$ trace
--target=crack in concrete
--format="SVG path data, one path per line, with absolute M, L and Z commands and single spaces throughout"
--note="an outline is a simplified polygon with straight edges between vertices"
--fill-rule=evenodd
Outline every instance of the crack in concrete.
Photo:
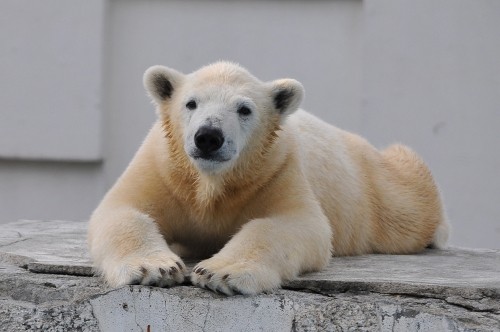
M 100 326 L 100 322 L 95 313 L 95 308 L 92 302 L 93 297 L 89 297 L 88 300 L 84 301 L 84 303 L 88 303 L 88 306 L 89 304 L 91 310 L 90 311 L 91 316 L 95 319 L 94 320 L 98 326 L 101 331 L 102 327 Z
M 333 293 L 329 293 L 321 290 L 310 288 L 299 288 L 283 287 L 283 289 L 300 292 L 309 293 L 330 297 L 333 297 L 334 294 L 345 294 L 347 293 L 363 295 L 370 294 L 374 294 L 394 296 L 403 296 L 407 298 L 440 300 L 450 305 L 472 312 L 480 313 L 484 313 L 499 314 L 500 311 L 492 308 L 490 309 L 480 309 L 470 305 L 459 303 L 453 301 L 449 301 L 446 296 L 440 297 L 437 294 L 433 296 L 429 294 L 419 294 L 400 292 L 386 292 L 366 291 L 358 292 L 350 290 L 340 291 L 340 290 Z M 471 300 L 464 297 L 457 294 L 456 296 L 465 300 Z
M 482 313 L 486 313 L 499 314 L 500 311 L 492 308 L 490 309 L 480 309 L 475 307 L 471 305 L 463 304 L 448 300 L 447 297 L 432 296 L 423 294 L 421 295 L 409 293 L 402 292 L 394 293 L 389 293 L 369 292 L 371 293 L 384 295 L 388 295 L 403 296 L 407 298 L 426 299 L 430 299 L 443 301 L 448 304 L 471 312 Z M 456 296 L 466 300 L 468 299 L 462 296 L 456 295 Z
M 298 304 L 294 302 L 296 301 L 294 299 L 290 299 L 291 301 L 292 308 L 293 314 L 293 316 L 291 324 L 291 331 L 296 331 L 297 329 L 296 324 L 297 326 L 297 310 Z
M 207 304 L 207 311 L 205 316 L 203 325 L 202 330 L 202 332 L 205 332 L 206 330 L 206 326 L 208 319 L 209 314 L 211 310 L 211 302 L 209 299 L 207 302 L 208 306 Z
M 139 324 L 137 320 L 137 293 L 136 293 L 132 291 L 132 295 L 134 306 L 134 310 L 133 308 L 134 314 L 134 319 L 135 323 L 139 329 L 139 330 L 143 332 L 144 331 L 140 325 Z
M 24 237 L 26 238 L 22 238 L 9 243 L 4 244 L 0 245 L 0 248 L 2 248 L 13 245 L 14 244 L 15 244 L 26 241 L 27 240 L 32 239 L 28 237 Z M 21 237 L 22 235 L 22 234 L 18 232 L 17 232 Z
M 449 301 L 446 298 L 442 300 L 444 301 L 451 306 L 454 306 L 465 309 L 472 312 L 483 313 L 500 314 L 500 310 L 490 309 L 479 309 L 469 305 L 463 304 L 458 303 Z
M 180 314 L 183 319 L 184 320 L 193 325 L 199 328 L 199 329 L 203 329 L 203 326 L 192 320 L 191 319 L 189 316 L 190 313 L 196 308 L 196 304 L 194 303 L 192 303 L 188 311 L 186 312 L 182 311 Z M 180 296 L 179 298 L 178 296 L 179 300 L 181 300 Z
M 257 304 L 256 301 L 253 301 L 252 303 L 253 309 L 248 318 L 249 321 L 252 321 L 255 314 L 259 308 L 258 302 Z M 251 331 L 252 327 L 251 325 L 247 325 L 245 329 L 243 330 L 244 332 Z

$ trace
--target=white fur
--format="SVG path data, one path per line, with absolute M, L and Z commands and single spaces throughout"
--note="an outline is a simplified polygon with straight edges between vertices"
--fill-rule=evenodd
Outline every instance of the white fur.
M 196 110 L 186 110 L 183 121 L 185 130 L 184 141 L 184 148 L 187 155 L 190 156 L 192 162 L 202 171 L 210 173 L 216 173 L 232 166 L 247 142 L 259 120 L 259 116 L 258 112 L 253 112 L 248 116 L 243 117 L 237 114 L 237 110 L 240 105 L 244 105 L 252 110 L 256 110 L 256 106 L 251 99 L 243 96 L 238 96 L 236 91 L 221 91 L 215 87 L 212 89 L 204 90 L 204 93 L 189 91 L 186 94 L 194 97 L 198 105 Z M 222 162 L 192 158 L 197 149 L 194 142 L 194 136 L 199 128 L 208 125 L 222 130 L 225 140 L 223 145 L 220 150 L 219 155 L 223 159 L 228 161 Z
M 322 270 L 332 256 L 371 253 L 405 254 L 419 252 L 430 244 L 443 249 L 449 231 L 438 190 L 427 167 L 415 153 L 400 144 L 379 151 L 362 138 L 334 127 L 301 110 L 296 112 L 304 95 L 303 86 L 292 78 L 263 83 L 238 65 L 222 62 L 205 67 L 189 75 L 161 66 L 153 66 L 144 74 L 144 85 L 156 105 L 159 118 L 125 172 L 106 195 L 91 217 L 89 228 L 89 247 L 96 267 L 111 286 L 118 286 L 136 282 L 167 287 L 182 282 L 188 273 L 180 257 L 205 257 L 190 273 L 193 284 L 230 295 L 236 293 L 253 294 L 274 289 L 303 272 Z M 199 149 L 194 142 L 195 133 L 203 126 L 221 129 L 225 143 L 208 157 L 200 158 Z M 247 117 L 237 113 L 239 105 L 246 105 L 252 112 Z M 186 104 L 192 100 L 196 100 L 197 108 L 191 111 Z

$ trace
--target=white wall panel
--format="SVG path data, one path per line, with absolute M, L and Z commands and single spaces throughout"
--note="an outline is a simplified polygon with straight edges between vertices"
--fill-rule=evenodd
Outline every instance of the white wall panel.
M 238 62 L 264 81 L 290 76 L 299 80 L 305 86 L 306 96 L 303 107 L 330 122 L 349 129 L 358 129 L 361 91 L 362 25 L 362 2 L 353 0 L 345 1 L 190 1 L 117 1 L 110 2 L 109 33 L 107 38 L 108 60 L 106 67 L 106 151 L 109 161 L 106 165 L 110 181 L 121 173 L 150 127 L 155 118 L 154 110 L 142 87 L 142 74 L 150 65 L 161 64 L 189 73 L 202 66 L 221 59 Z
M 452 244 L 463 246 L 500 248 L 500 154 L 498 129 L 500 125 L 500 2 L 496 0 L 334 0 L 330 1 L 192 0 L 113 0 L 47 1 L 6 0 L 0 2 L 0 216 L 0 222 L 19 218 L 84 219 L 125 168 L 155 119 L 154 110 L 142 87 L 142 73 L 151 65 L 162 64 L 188 72 L 219 59 L 236 60 L 265 81 L 287 76 L 301 80 L 306 90 L 305 108 L 337 126 L 360 133 L 379 147 L 398 141 L 408 144 L 425 158 L 441 187 L 454 230 Z M 57 160 L 93 161 L 104 158 L 104 163 L 61 163 Z M 53 160 L 48 162 L 24 162 L 22 158 Z
M 101 59 L 104 6 L 104 0 L 75 1 L 55 0 L 36 1 L 22 0 L 3 0 L 0 5 L 0 98 L 2 105 L 0 109 L 0 158 L 73 160 L 97 160 L 101 158 Z
M 495 0 L 398 0 L 365 0 L 365 39 L 362 128 L 370 140 L 381 147 L 396 141 L 401 141 L 411 146 L 422 155 L 431 167 L 442 189 L 450 219 L 454 229 L 452 243 L 463 246 L 480 247 L 500 247 L 500 241 L 500 70 L 500 2 Z

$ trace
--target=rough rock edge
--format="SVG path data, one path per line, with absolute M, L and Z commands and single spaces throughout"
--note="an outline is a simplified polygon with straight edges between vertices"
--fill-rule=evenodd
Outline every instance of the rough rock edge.
M 128 291 L 138 293 L 145 290 L 150 293 L 161 292 L 163 296 L 180 296 L 185 298 L 189 296 L 204 297 L 208 303 L 220 300 L 224 301 L 225 297 L 188 286 L 165 289 L 143 286 L 130 286 L 117 289 L 108 289 L 97 277 L 78 277 L 25 272 L 0 276 L 0 292 L 3 296 L 0 300 L 0 331 L 16 331 L 20 330 L 43 331 L 98 331 L 98 323 L 91 300 L 107 296 L 111 293 Z M 292 330 L 309 330 L 314 327 L 326 327 L 330 326 L 348 327 L 348 314 L 355 314 L 358 319 L 351 322 L 358 330 L 379 330 L 383 321 L 414 318 L 417 314 L 423 314 L 444 319 L 455 331 L 483 331 L 500 330 L 500 318 L 497 312 L 470 309 L 470 306 L 457 305 L 444 299 L 412 294 L 390 294 L 351 288 L 341 291 L 288 288 L 261 296 L 291 300 L 294 308 Z M 367 314 L 363 310 L 375 310 L 379 321 L 375 326 L 373 313 Z M 381 308 L 386 306 L 393 308 L 390 318 Z M 257 296 L 251 299 L 257 301 L 262 297 Z M 360 321 L 363 316 L 366 320 Z
M 500 293 L 494 289 L 485 289 L 477 288 L 472 290 L 464 287 L 455 287 L 435 285 L 428 285 L 428 287 L 421 285 L 415 285 L 400 283 L 368 282 L 334 281 L 325 281 L 295 280 L 284 285 L 284 289 L 299 291 L 311 292 L 328 296 L 337 293 L 372 293 L 390 295 L 395 295 L 419 298 L 437 299 L 446 301 L 448 304 L 462 307 L 470 311 L 500 314 Z

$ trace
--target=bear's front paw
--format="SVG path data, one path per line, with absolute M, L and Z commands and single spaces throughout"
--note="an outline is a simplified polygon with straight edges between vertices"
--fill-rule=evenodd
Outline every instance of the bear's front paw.
M 191 274 L 191 282 L 195 285 L 228 295 L 240 294 L 251 295 L 279 288 L 281 284 L 281 278 L 279 272 L 274 269 L 258 263 L 245 261 L 237 262 L 228 262 L 224 260 L 219 260 L 216 255 L 213 258 L 200 262 L 193 270 Z
M 158 253 L 147 255 L 131 255 L 118 262 L 114 262 L 110 266 L 106 266 L 102 269 L 103 275 L 106 281 L 110 286 L 115 287 L 129 284 L 138 284 L 165 287 L 169 287 L 184 282 L 187 273 L 187 269 L 181 259 L 174 254 L 168 253 Z

